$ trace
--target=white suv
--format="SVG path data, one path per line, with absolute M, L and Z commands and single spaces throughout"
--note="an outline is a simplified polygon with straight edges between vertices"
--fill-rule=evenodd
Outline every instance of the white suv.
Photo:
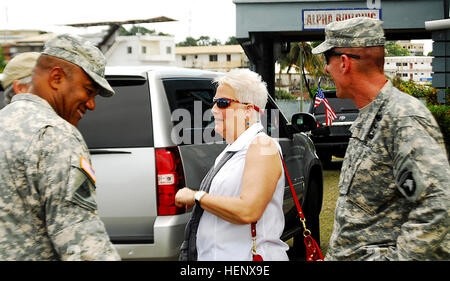
M 96 98 L 96 109 L 86 114 L 79 124 L 79 129 L 83 135 L 90 150 L 97 180 L 97 201 L 99 214 L 112 241 L 123 259 L 139 259 L 158 260 L 177 259 L 185 228 L 191 214 L 174 206 L 174 197 L 177 190 L 185 186 L 197 188 L 218 155 L 227 144 L 218 135 L 214 135 L 214 120 L 210 111 L 216 89 L 211 80 L 221 73 L 197 70 L 165 67 L 148 67 L 106 67 L 106 77 L 116 93 L 112 98 Z M 266 109 L 265 127 L 268 134 L 278 138 L 291 177 L 315 239 L 319 241 L 319 215 L 322 202 L 322 169 L 311 140 L 302 131 L 311 130 L 306 126 L 289 125 L 270 97 Z M 302 255 L 302 231 L 289 187 L 286 185 L 284 208 L 286 216 L 286 225 L 282 239 L 287 240 L 294 236 L 294 254 Z M 315 119 L 309 114 L 300 115 L 300 120 L 315 125 Z

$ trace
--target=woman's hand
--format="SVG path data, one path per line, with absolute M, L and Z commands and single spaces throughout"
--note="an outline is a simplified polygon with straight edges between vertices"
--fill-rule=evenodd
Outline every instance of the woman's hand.
M 176 193 L 175 200 L 175 205 L 178 207 L 185 207 L 186 210 L 190 209 L 195 204 L 195 200 L 194 197 L 195 191 L 192 190 L 186 187 L 182 189 L 181 189 Z

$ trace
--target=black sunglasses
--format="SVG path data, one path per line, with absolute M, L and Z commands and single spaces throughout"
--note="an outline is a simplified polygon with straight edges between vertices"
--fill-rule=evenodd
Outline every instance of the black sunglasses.
M 328 51 L 324 53 L 325 59 L 327 66 L 329 63 L 330 57 L 333 56 L 338 56 L 345 55 L 352 58 L 358 59 L 362 58 L 358 55 L 357 55 L 346 53 L 340 52 Z
M 240 103 L 246 105 L 249 103 L 241 103 L 240 101 L 226 98 L 214 98 L 213 100 L 213 104 L 217 104 L 218 107 L 222 109 L 228 108 L 232 102 Z M 259 108 L 255 105 L 253 105 L 256 111 L 261 112 Z

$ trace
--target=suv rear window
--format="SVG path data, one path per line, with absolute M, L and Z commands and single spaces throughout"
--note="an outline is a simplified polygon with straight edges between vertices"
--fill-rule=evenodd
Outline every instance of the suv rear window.
M 172 78 L 168 79 L 163 79 L 163 83 L 167 96 L 172 114 L 174 116 L 173 112 L 178 109 L 184 109 L 188 111 L 190 116 L 190 127 L 184 127 L 182 132 L 178 136 L 183 139 L 183 133 L 190 131 L 191 135 L 191 139 L 189 143 L 196 143 L 201 138 L 195 139 L 195 134 L 201 133 L 202 135 L 211 136 L 215 141 L 222 140 L 221 136 L 215 134 L 214 127 L 214 118 L 210 111 L 213 106 L 213 100 L 216 90 L 216 85 L 212 83 L 212 79 L 201 79 Z M 262 119 L 262 123 L 267 130 L 268 135 L 275 137 L 287 137 L 284 118 L 280 125 L 281 116 L 279 111 L 272 100 L 269 99 L 266 106 L 266 112 Z M 185 120 L 173 121 L 174 127 Z M 205 140 L 202 138 L 202 142 L 209 142 Z M 199 113 L 201 107 L 201 116 Z M 204 130 L 208 130 L 205 134 Z
M 212 83 L 212 79 L 207 79 L 173 78 L 167 78 L 162 80 L 172 114 L 174 127 L 183 122 L 183 129 L 177 135 L 183 140 L 181 144 L 189 144 L 209 141 L 203 139 L 204 131 L 209 130 L 208 134 L 215 139 L 222 139 L 218 136 L 216 137 L 214 130 L 214 119 L 211 113 L 211 109 L 213 105 L 213 97 L 215 96 L 216 86 Z M 185 133 L 190 134 L 190 137 L 185 138 Z M 176 110 L 182 110 L 177 114 Z M 199 137 L 195 138 L 196 134 Z M 187 118 L 190 120 L 183 120 Z
M 79 121 L 79 129 L 83 135 L 89 148 L 142 147 L 153 146 L 153 136 L 150 101 L 148 82 L 144 77 L 107 77 L 108 81 L 115 91 L 115 95 L 110 98 L 100 97 L 96 97 L 96 108 L 93 112 L 89 112 Z

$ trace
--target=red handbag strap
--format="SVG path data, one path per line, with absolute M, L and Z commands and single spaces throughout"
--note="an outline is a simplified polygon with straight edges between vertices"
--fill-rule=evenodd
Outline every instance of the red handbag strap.
M 307 261 L 316 261 L 324 259 L 318 245 L 311 235 L 310 229 L 309 231 L 306 226 L 306 221 L 297 196 L 295 191 L 285 163 L 280 152 L 280 157 L 282 161 L 284 171 L 288 180 L 291 192 L 292 193 L 297 210 L 304 229 L 303 234 L 305 240 L 304 240 L 306 247 L 306 257 Z M 251 231 L 253 243 L 252 252 L 254 261 L 262 261 L 262 257 L 256 254 L 256 222 L 251 224 Z
M 292 183 L 291 179 L 287 170 L 287 168 L 283 158 L 281 154 L 280 155 L 285 173 L 288 180 L 291 192 L 293 196 L 296 207 L 299 215 L 301 219 L 304 219 L 304 215 L 302 210 L 297 196 Z
M 257 254 L 256 249 L 256 221 L 255 223 L 251 223 L 251 229 L 252 239 L 253 243 L 251 251 L 252 253 L 253 261 L 263 261 L 263 259 L 261 255 Z
M 323 261 L 324 259 L 322 254 L 318 245 L 312 236 L 310 230 L 307 229 L 306 225 L 306 221 L 297 196 L 295 191 L 285 163 L 280 152 L 280 155 L 283 165 L 284 170 L 289 183 L 290 189 L 294 199 L 295 204 L 297 208 L 298 213 L 300 217 L 300 220 L 303 226 L 304 232 L 303 230 L 304 241 L 306 248 L 306 261 Z

